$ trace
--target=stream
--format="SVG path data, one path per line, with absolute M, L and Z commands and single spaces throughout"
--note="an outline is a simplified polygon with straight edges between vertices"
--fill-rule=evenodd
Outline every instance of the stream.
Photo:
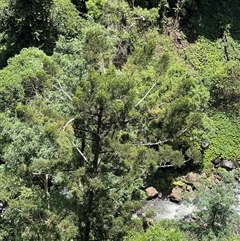
M 197 210 L 197 206 L 196 206 L 194 201 L 190 203 L 184 200 L 179 203 L 175 203 L 166 198 L 167 199 L 162 199 L 157 198 L 150 200 L 146 201 L 144 205 L 141 210 L 141 216 L 146 216 L 146 214 L 149 210 L 153 210 L 155 214 L 156 215 L 152 218 L 157 222 L 163 219 L 169 219 L 180 220 L 196 211 Z M 240 185 L 239 183 L 236 185 L 235 192 L 237 200 L 237 206 L 233 206 L 234 211 L 238 214 L 240 215 Z M 135 218 L 136 217 L 140 215 L 134 214 Z
M 154 210 L 155 214 L 154 219 L 155 221 L 159 221 L 162 219 L 171 219 L 180 220 L 192 213 L 196 210 L 196 206 L 195 205 L 191 203 L 187 203 L 186 201 L 182 201 L 180 204 L 172 202 L 166 199 L 165 200 L 156 198 L 158 199 L 154 199 L 147 201 L 142 209 L 143 216 L 145 216 L 146 212 L 149 210 Z

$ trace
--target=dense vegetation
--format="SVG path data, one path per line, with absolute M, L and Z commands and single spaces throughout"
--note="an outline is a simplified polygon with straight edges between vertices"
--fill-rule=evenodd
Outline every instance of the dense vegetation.
M 0 199 L 6 208 L 0 215 L 0 240 L 83 240 L 154 240 L 150 237 L 162 236 L 161 240 L 193 240 L 194 231 L 190 228 L 161 223 L 143 232 L 141 220 L 134 220 L 131 215 L 140 207 L 145 197 L 142 189 L 147 178 L 162 174 L 161 179 L 172 180 L 158 168 L 165 166 L 193 168 L 211 172 L 211 161 L 218 157 L 237 161 L 240 157 L 239 145 L 240 69 L 239 59 L 240 53 L 238 12 L 240 1 L 220 1 L 217 6 L 212 2 L 201 0 L 50 0 L 2 0 L 0 4 L 0 160 Z M 239 236 L 233 236 L 231 232 L 220 233 L 214 231 L 202 236 L 204 240 L 239 240 Z M 211 145 L 206 151 L 201 148 L 202 141 L 208 141 Z M 230 204 L 231 200 L 223 197 L 222 202 Z M 217 194 L 225 190 L 223 186 Z

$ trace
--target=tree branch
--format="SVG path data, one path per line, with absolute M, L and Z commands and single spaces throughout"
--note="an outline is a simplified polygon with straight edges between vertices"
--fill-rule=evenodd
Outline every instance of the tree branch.
M 168 138 L 170 139 L 162 140 L 152 143 L 146 143 L 140 145 L 144 146 L 151 146 L 156 145 L 163 144 L 172 140 L 173 138 Z M 191 126 L 190 126 L 186 128 L 177 134 L 174 138 L 178 137 L 179 137 L 187 131 Z
M 149 146 L 163 144 L 171 140 L 172 139 L 165 139 L 167 140 L 162 140 L 152 143 L 146 143 L 140 145 L 144 146 Z
M 65 131 L 66 127 L 72 122 L 76 119 L 74 118 L 70 119 L 63 127 L 62 130 Z
M 90 164 L 90 163 L 85 156 L 81 151 L 76 145 L 73 141 L 72 143 L 73 145 L 79 153 L 88 164 Z
M 45 173 L 38 172 L 34 172 L 31 174 L 36 175 L 43 175 Z
M 175 136 L 178 137 L 185 133 L 191 126 L 187 127 L 179 133 Z
M 157 82 L 155 82 L 147 92 L 144 96 L 135 106 L 135 108 L 139 105 L 140 105 L 141 102 L 144 101 L 144 100 L 155 86 L 157 85 Z
M 55 79 L 59 86 L 59 87 L 55 85 L 54 86 L 54 87 L 62 92 L 66 95 L 68 99 L 72 101 L 72 97 L 65 91 L 64 90 L 61 85 L 59 81 L 56 79 Z
M 177 167 L 177 166 L 173 164 L 169 164 L 167 165 L 158 165 L 155 167 L 160 168 L 164 168 L 173 167 Z M 181 166 L 192 160 L 190 157 L 189 159 L 185 160 L 182 164 Z

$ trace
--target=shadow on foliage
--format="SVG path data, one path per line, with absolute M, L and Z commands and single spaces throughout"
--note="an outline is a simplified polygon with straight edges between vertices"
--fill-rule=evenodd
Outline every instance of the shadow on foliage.
M 150 9 L 151 8 L 158 7 L 160 0 L 127 0 L 127 3 L 128 1 L 130 7 L 138 7 Z
M 53 4 L 52 0 L 33 1 L 27 0 L 12 0 L 9 5 L 1 11 L 1 19 L 0 30 L 3 34 L 1 41 L 1 45 L 5 47 L 0 51 L 0 68 L 4 68 L 7 64 L 7 60 L 20 52 L 23 48 L 32 47 L 37 47 L 43 50 L 46 54 L 51 55 L 53 51 L 57 37 L 57 32 L 56 28 L 53 23 L 51 16 L 51 8 Z
M 229 1 L 223 0 L 219 1 L 199 0 L 146 0 L 128 0 L 130 7 L 140 7 L 149 9 L 154 8 L 159 8 L 159 14 L 162 15 L 162 8 L 166 8 L 167 16 L 170 17 L 175 17 L 180 23 L 180 27 L 185 34 L 189 42 L 194 42 L 199 36 L 203 36 L 207 38 L 212 41 L 222 37 L 225 30 L 229 30 L 232 37 L 237 40 L 240 40 L 240 27 L 239 23 L 240 1 L 236 0 Z
M 203 36 L 207 38 L 212 41 L 217 39 L 223 37 L 224 31 L 229 30 L 232 37 L 236 40 L 240 40 L 240 28 L 239 21 L 240 1 L 237 0 L 229 1 L 224 0 L 220 1 L 196 0 L 188 0 L 183 7 L 180 11 L 180 27 L 184 32 L 189 42 L 194 42 L 199 36 Z M 170 8 L 173 15 L 173 8 L 176 12 L 177 0 L 171 1 L 173 5 Z
M 87 14 L 86 1 L 88 0 L 71 0 L 71 1 L 75 6 L 78 11 L 79 11 L 79 15 L 83 17 L 85 17 L 86 12 Z
M 146 182 L 147 186 L 153 186 L 158 190 L 160 190 L 164 197 L 168 196 L 170 194 L 173 187 L 173 180 L 174 180 L 179 177 L 187 175 L 190 171 L 194 170 L 198 172 L 198 171 L 202 169 L 200 164 L 195 164 L 193 160 L 192 160 L 179 167 L 174 167 L 158 168 L 156 172 L 155 172 L 151 175 L 147 177 Z

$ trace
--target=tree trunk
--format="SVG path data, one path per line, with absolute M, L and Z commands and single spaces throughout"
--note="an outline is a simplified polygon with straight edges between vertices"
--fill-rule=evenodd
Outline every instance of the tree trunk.
M 92 191 L 91 190 L 88 194 L 87 203 L 87 207 L 85 211 L 84 210 L 85 215 L 82 217 L 86 219 L 79 225 L 84 226 L 83 231 L 82 241 L 89 241 L 90 234 L 91 230 L 91 216 L 93 209 L 92 211 L 93 203 L 93 198 L 94 196 Z
M 46 204 L 47 210 L 50 210 L 50 200 L 49 185 L 49 174 L 44 174 L 43 180 L 44 184 L 44 188 L 46 199 Z M 47 234 L 46 241 L 51 241 L 51 234 L 50 229 L 51 228 L 47 227 Z
M 82 241 L 89 241 L 90 235 L 92 228 L 92 217 L 94 202 L 94 191 L 90 188 L 92 187 L 88 187 L 89 189 L 86 194 L 86 198 L 84 203 L 83 205 L 79 205 L 80 209 L 83 208 L 84 210 L 79 210 L 79 229 L 80 235 Z M 99 107 L 97 116 L 98 118 L 96 126 L 96 132 L 92 134 L 92 147 L 93 159 L 91 163 L 90 164 L 89 170 L 90 178 L 94 178 L 97 176 L 98 172 L 98 162 L 101 151 L 101 140 L 102 122 L 102 118 L 103 108 Z M 82 213 L 83 215 L 80 214 Z M 81 233 L 82 230 L 82 235 Z

